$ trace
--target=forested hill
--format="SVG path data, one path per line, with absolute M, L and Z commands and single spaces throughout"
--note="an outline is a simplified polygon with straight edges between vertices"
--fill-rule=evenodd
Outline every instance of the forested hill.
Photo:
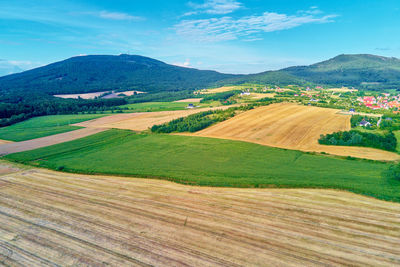
M 318 84 L 325 84 L 333 86 L 352 86 L 361 89 L 373 89 L 377 90 L 382 89 L 396 89 L 400 87 L 400 59 L 395 58 L 364 54 L 360 54 L 356 55 L 340 55 L 328 60 L 308 66 L 302 66 L 286 68 L 280 71 L 293 76 L 299 78 Z
M 396 89 L 400 88 L 400 59 L 364 54 L 356 55 L 340 55 L 326 61 L 307 66 L 296 66 L 283 69 L 276 71 L 270 71 L 242 76 L 238 76 L 221 81 L 220 84 L 227 83 L 238 84 L 248 82 L 277 85 L 286 85 L 290 84 L 305 85 L 321 85 L 339 87 L 343 86 L 354 87 L 361 89 L 379 90 L 384 89 Z
M 119 56 L 103 55 L 79 56 L 20 73 L 0 77 L 0 94 L 4 96 L 8 94 L 15 95 L 30 93 L 50 95 L 68 93 L 80 93 L 120 89 L 125 90 L 134 89 L 151 93 L 154 92 L 192 90 L 216 85 L 237 84 L 249 82 L 274 85 L 286 85 L 290 84 L 307 85 L 351 86 L 361 89 L 398 89 L 400 85 L 400 60 L 396 58 L 391 58 L 379 56 L 362 54 L 356 55 L 340 55 L 326 61 L 307 66 L 299 66 L 286 68 L 278 71 L 268 71 L 256 74 L 244 75 L 223 74 L 215 71 L 201 70 L 170 65 L 157 60 L 141 56 L 124 54 Z
M 28 91 L 32 93 L 37 92 L 48 94 L 79 93 L 120 89 L 128 90 L 133 89 L 149 92 L 192 90 L 209 86 L 218 81 L 236 76 L 229 74 L 224 74 L 214 71 L 200 70 L 172 65 L 153 59 L 141 56 L 124 54 L 119 56 L 105 55 L 94 55 L 73 57 L 63 61 L 58 62 L 24 72 L 11 75 L 0 77 L 0 92 L 24 92 Z

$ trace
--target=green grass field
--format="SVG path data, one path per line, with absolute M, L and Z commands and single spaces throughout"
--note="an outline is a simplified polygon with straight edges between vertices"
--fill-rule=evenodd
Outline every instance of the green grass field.
M 396 149 L 399 154 L 400 152 L 400 131 L 394 131 L 393 133 L 395 134 L 397 141 L 397 147 Z
M 206 138 L 157 134 L 136 134 L 130 131 L 118 130 L 110 130 L 92 136 L 69 142 L 35 150 L 8 155 L 7 159 L 53 169 L 83 173 L 113 174 L 117 175 L 160 178 L 182 183 L 210 186 L 253 187 L 287 187 L 332 188 L 341 189 L 376 197 L 382 199 L 400 202 L 400 181 L 382 177 L 382 172 L 388 168 L 390 164 L 363 160 L 350 160 L 321 155 L 315 155 L 296 151 L 273 148 L 245 142 Z
M 0 128 L 0 139 L 14 141 L 23 141 L 32 139 L 51 135 L 70 131 L 82 128 L 77 126 L 69 126 L 69 124 L 78 123 L 84 121 L 93 119 L 105 116 L 104 114 L 81 114 L 79 115 L 56 115 L 36 117 L 7 127 Z
M 140 103 L 130 104 L 119 106 L 121 108 L 129 108 L 129 110 L 125 110 L 125 112 L 151 112 L 166 111 L 181 110 L 185 109 L 188 105 L 188 103 L 180 102 L 147 102 L 143 103 Z M 200 103 L 194 103 L 193 104 L 197 105 Z

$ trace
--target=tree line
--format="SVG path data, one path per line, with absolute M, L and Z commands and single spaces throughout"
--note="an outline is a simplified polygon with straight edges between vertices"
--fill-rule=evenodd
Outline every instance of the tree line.
M 383 134 L 378 134 L 366 132 L 363 132 L 355 130 L 345 131 L 336 132 L 331 134 L 321 135 L 319 140 L 318 140 L 320 144 L 328 145 L 351 146 L 359 146 L 376 148 L 391 151 L 396 151 L 397 144 L 397 140 L 395 136 L 392 132 L 388 132 Z
M 195 132 L 206 128 L 215 123 L 223 121 L 235 116 L 237 111 L 243 111 L 253 109 L 255 105 L 245 105 L 247 106 L 235 107 L 224 110 L 212 110 L 201 112 L 184 117 L 176 119 L 164 124 L 158 125 L 154 125 L 151 129 L 152 132 L 157 133 L 188 132 Z
M 91 100 L 81 99 L 64 99 L 52 97 L 42 97 L 32 96 L 32 98 L 25 96 L 19 100 L 17 95 L 13 102 L 0 102 L 0 127 L 8 126 L 21 121 L 34 117 L 47 115 L 70 114 L 75 114 L 81 112 L 85 112 L 89 113 L 97 111 L 103 111 L 115 106 L 127 104 L 127 100 L 123 98 L 105 99 L 95 99 Z

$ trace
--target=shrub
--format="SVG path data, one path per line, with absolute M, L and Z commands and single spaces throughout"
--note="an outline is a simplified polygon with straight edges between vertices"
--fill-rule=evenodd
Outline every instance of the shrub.
M 394 179 L 400 181 L 400 164 L 394 164 L 396 165 L 391 165 L 388 170 L 384 173 L 384 177 L 385 176 L 390 179 Z

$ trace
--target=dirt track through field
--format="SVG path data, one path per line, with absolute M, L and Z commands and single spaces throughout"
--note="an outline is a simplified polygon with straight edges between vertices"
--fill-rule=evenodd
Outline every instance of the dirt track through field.
M 101 132 L 107 129 L 103 128 L 98 128 L 100 129 L 92 128 L 84 128 L 78 130 L 57 134 L 40 138 L 19 142 L 15 142 L 4 144 L 0 144 L 0 156 L 2 156 L 13 153 L 31 150 L 43 147 L 65 142 L 81 138 Z
M 304 106 L 288 103 L 280 103 L 257 108 L 238 115 L 226 121 L 222 122 L 198 132 L 190 135 L 228 139 L 246 141 L 275 147 L 305 151 L 324 152 L 335 155 L 346 156 L 378 160 L 400 160 L 399 154 L 382 150 L 362 147 L 334 146 L 319 145 L 318 140 L 321 134 L 332 133 L 338 131 L 345 131 L 350 130 L 350 116 L 346 115 L 340 115 L 338 110 L 332 109 Z
M 107 266 L 263 266 L 336 266 L 340 265 L 363 266 L 391 266 L 400 264 L 400 204 L 381 201 L 350 193 L 331 190 L 295 189 L 247 189 L 191 187 L 158 180 L 80 175 L 61 173 L 40 169 L 21 170 L 17 172 L 13 166 L 4 166 L 12 173 L 0 175 L 0 260 L 2 264 L 20 266 Z
M 1 140 L 0 138 L 0 145 L 10 143 L 12 143 L 12 141 L 6 140 Z
M 170 111 L 152 112 L 134 113 L 118 114 L 84 122 L 73 125 L 94 128 L 110 128 L 125 129 L 137 131 L 143 131 L 148 129 L 152 127 L 153 125 L 162 124 L 178 118 L 189 116 L 189 115 L 209 110 L 226 109 L 237 105 L 232 105 L 228 106 L 225 106 L 209 108 L 189 109 L 185 110 Z

